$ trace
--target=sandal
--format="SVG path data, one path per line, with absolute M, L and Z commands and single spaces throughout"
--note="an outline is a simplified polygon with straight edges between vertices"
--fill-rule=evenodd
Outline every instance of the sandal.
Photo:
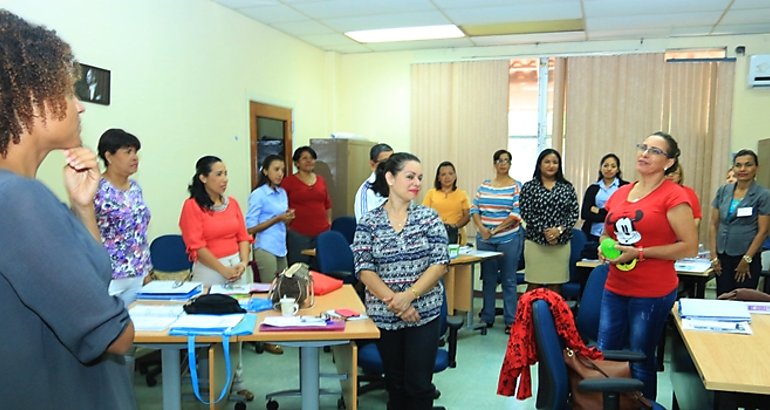
M 511 331 L 511 327 L 510 325 L 506 325 L 504 331 L 505 334 L 510 335 Z
M 236 392 L 236 394 L 244 399 L 244 400 L 249 402 L 254 400 L 255 396 L 252 392 L 247 389 L 241 389 Z

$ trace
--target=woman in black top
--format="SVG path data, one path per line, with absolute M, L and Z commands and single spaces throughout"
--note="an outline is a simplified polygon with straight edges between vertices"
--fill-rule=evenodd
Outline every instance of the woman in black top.
M 622 179 L 622 172 L 620 168 L 620 159 L 613 153 L 608 153 L 602 157 L 598 174 L 597 182 L 589 186 L 584 195 L 581 210 L 581 217 L 584 221 L 582 229 L 586 236 L 587 241 L 583 251 L 582 257 L 589 259 L 598 259 L 597 248 L 599 244 L 599 239 L 607 213 L 603 206 L 607 200 L 619 187 L 629 183 Z

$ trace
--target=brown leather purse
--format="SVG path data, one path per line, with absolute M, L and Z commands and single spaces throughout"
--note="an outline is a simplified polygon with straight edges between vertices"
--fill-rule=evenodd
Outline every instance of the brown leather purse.
M 573 410 L 594 410 L 603 408 L 603 395 L 598 392 L 584 392 L 579 390 L 577 386 L 579 382 L 585 379 L 618 377 L 619 378 L 631 378 L 629 361 L 592 360 L 566 347 L 563 352 L 564 361 L 567 367 L 571 394 L 571 404 Z M 652 405 L 643 395 L 640 391 L 621 393 L 620 402 L 620 410 L 652 409 Z

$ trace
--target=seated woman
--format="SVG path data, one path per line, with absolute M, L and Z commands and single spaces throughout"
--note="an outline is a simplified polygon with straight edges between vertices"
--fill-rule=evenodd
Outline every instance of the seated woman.
M 582 229 L 586 236 L 587 241 L 582 254 L 582 258 L 593 259 L 598 259 L 597 248 L 599 245 L 599 239 L 607 213 L 604 206 L 611 195 L 620 187 L 628 183 L 628 182 L 622 179 L 622 172 L 620 166 L 620 159 L 613 153 L 608 153 L 602 157 L 597 182 L 589 186 L 584 195 L 581 210 L 581 217 L 584 221 Z
M 457 188 L 457 178 L 454 165 L 450 161 L 445 161 L 438 165 L 434 182 L 434 187 L 429 190 L 423 200 L 423 205 L 433 208 L 437 211 L 447 231 L 448 239 L 448 243 L 465 245 L 467 239 L 463 228 L 470 220 L 469 211 L 470 207 L 467 195 L 465 191 Z

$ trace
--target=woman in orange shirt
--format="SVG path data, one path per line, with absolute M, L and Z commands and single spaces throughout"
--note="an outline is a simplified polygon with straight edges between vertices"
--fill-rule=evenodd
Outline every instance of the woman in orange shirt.
M 450 161 L 445 161 L 438 165 L 434 182 L 434 187 L 429 190 L 423 200 L 423 205 L 433 208 L 437 211 L 447 231 L 449 244 L 466 244 L 466 236 L 463 228 L 470 220 L 469 212 L 470 206 L 466 191 L 457 188 L 457 180 L 455 166 Z

